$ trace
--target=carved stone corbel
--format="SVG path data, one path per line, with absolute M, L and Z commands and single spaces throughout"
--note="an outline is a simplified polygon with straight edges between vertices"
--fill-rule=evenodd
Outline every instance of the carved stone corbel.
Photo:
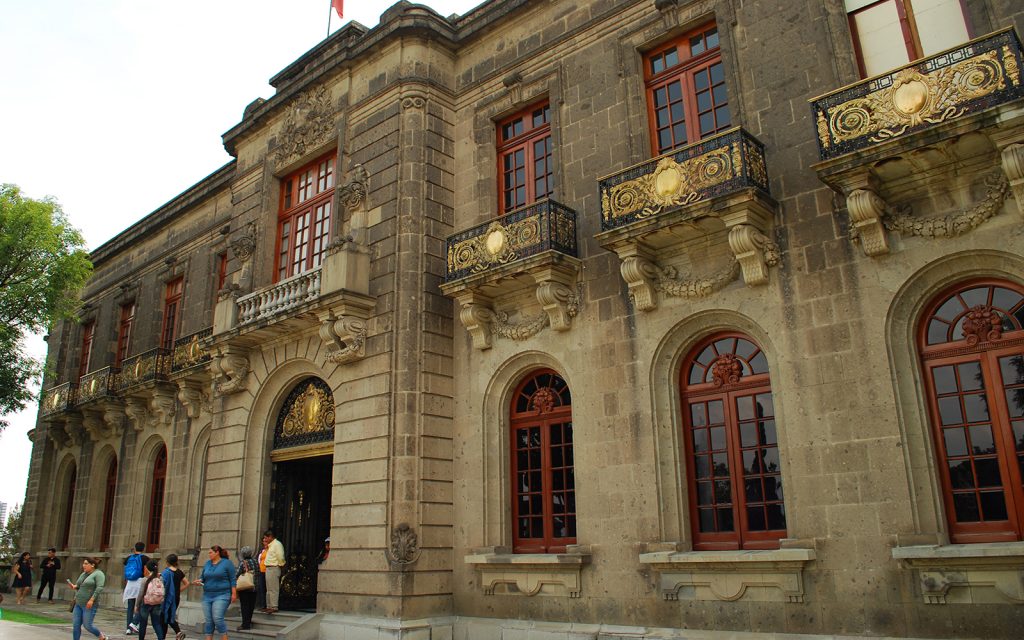
M 1007 145 L 1001 152 L 1002 168 L 1009 181 L 1009 185 L 1016 200 L 1020 214 L 1024 218 L 1024 144 L 1018 143 Z
M 125 412 L 134 431 L 141 432 L 144 428 L 149 415 L 149 411 L 146 400 L 138 397 L 131 396 L 126 399 L 125 408 Z
M 742 224 L 731 227 L 728 238 L 729 246 L 740 265 L 745 283 L 749 286 L 768 284 L 768 267 L 777 265 L 779 260 L 778 249 L 772 241 L 758 229 L 751 225 Z
M 59 449 L 69 445 L 70 439 L 68 436 L 64 423 L 54 422 L 50 422 L 46 431 L 47 435 L 53 443 L 55 448 Z
M 68 445 L 80 446 L 85 442 L 86 434 L 81 421 L 73 419 L 70 419 L 65 422 L 64 429 L 66 435 L 68 439 Z
M 185 378 L 177 381 L 178 388 L 177 397 L 178 400 L 186 410 L 186 415 L 191 419 L 198 418 L 209 402 L 209 398 L 208 394 L 204 392 L 204 385 L 199 382 Z
M 102 418 L 106 428 L 106 434 L 112 437 L 119 437 L 123 431 L 125 412 L 125 406 L 123 402 L 112 400 L 108 400 L 105 405 Z
M 325 358 L 327 362 L 337 364 L 351 362 L 365 356 L 365 342 L 367 334 L 366 324 L 363 319 L 352 316 L 344 316 L 336 317 L 332 315 L 322 318 L 319 333 L 321 340 L 334 348 L 329 348 Z
M 362 164 L 354 164 L 351 168 L 348 180 L 342 185 L 338 187 L 338 192 L 341 205 L 348 211 L 352 211 L 358 208 L 365 203 L 367 192 L 368 173 Z
M 169 389 L 158 387 L 152 390 L 152 395 L 149 400 L 149 408 L 157 427 L 169 427 L 173 422 L 175 411 L 175 393 Z
M 459 315 L 460 320 L 471 336 L 475 349 L 484 350 L 492 347 L 492 326 L 495 316 L 490 299 L 468 291 L 460 294 L 456 298 L 461 307 Z
M 239 392 L 245 388 L 250 368 L 247 352 L 239 347 L 227 346 L 221 348 L 212 360 L 211 365 L 215 377 L 213 386 L 215 393 L 223 395 Z
M 104 438 L 108 435 L 108 430 L 103 418 L 103 412 L 95 409 L 88 409 L 82 411 L 82 425 L 92 441 L 98 441 Z
M 648 311 L 655 309 L 658 303 L 658 296 L 656 288 L 656 283 L 658 276 L 658 270 L 652 259 L 650 251 L 642 243 L 634 242 L 618 251 L 621 260 L 620 272 L 627 285 L 629 294 L 637 310 Z
M 847 205 L 853 227 L 859 236 L 862 248 L 866 255 L 871 256 L 883 255 L 891 251 L 882 218 L 886 209 L 886 203 L 874 190 L 868 187 L 852 189 L 847 195 Z
M 534 278 L 537 282 L 536 297 L 542 308 L 549 318 L 551 328 L 557 331 L 567 331 L 571 326 L 571 321 L 578 313 L 580 299 L 575 287 L 575 281 L 576 273 L 574 269 L 563 269 L 556 266 L 552 266 L 543 269 L 534 274 Z

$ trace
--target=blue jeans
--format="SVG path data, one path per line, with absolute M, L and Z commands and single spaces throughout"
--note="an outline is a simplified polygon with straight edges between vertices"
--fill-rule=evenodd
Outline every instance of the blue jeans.
M 147 628 L 147 621 L 151 618 L 153 628 L 158 640 L 164 640 L 165 636 L 165 627 L 162 614 L 163 604 L 152 605 L 142 604 L 139 610 L 139 629 L 138 634 L 139 640 L 144 640 Z
M 72 634 L 73 640 L 80 640 L 82 627 L 95 636 L 100 638 L 101 632 L 92 624 L 98 609 L 98 605 L 94 604 L 92 608 L 86 608 L 81 605 L 76 604 L 73 610 L 73 632 Z
M 215 629 L 218 634 L 227 634 L 227 627 L 224 617 L 226 611 L 231 601 L 231 592 L 218 594 L 204 594 L 202 601 L 202 607 L 205 619 L 204 632 L 207 635 L 212 635 Z

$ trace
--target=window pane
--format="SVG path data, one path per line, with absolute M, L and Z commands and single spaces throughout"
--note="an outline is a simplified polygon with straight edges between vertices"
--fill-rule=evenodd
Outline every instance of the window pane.
M 673 81 L 667 85 L 668 95 L 670 102 L 676 102 L 682 100 L 682 86 L 680 81 Z
M 989 454 L 997 453 L 990 425 L 982 425 L 980 426 L 973 426 L 969 428 L 970 433 L 971 447 L 972 453 L 976 455 Z
M 696 72 L 693 77 L 694 86 L 696 91 L 703 91 L 709 88 L 710 86 L 707 69 L 703 69 Z
M 962 493 L 954 494 L 953 498 L 956 521 L 961 523 L 972 522 L 976 522 L 980 520 L 980 515 L 976 497 L 974 493 Z
M 978 390 L 983 388 L 983 381 L 979 362 L 969 362 L 956 365 L 959 376 L 961 390 L 966 391 Z
M 952 397 L 940 398 L 938 402 L 941 424 L 946 425 L 955 425 L 963 423 L 963 416 L 961 410 L 959 397 L 955 396 Z
M 864 72 L 870 77 L 910 62 L 895 1 L 891 0 L 854 13 L 851 17 L 859 40 L 864 63 Z
M 717 130 L 721 130 L 729 126 L 731 122 L 731 117 L 728 105 L 724 105 L 719 107 L 715 110 L 715 114 Z
M 949 463 L 949 468 L 952 489 L 969 489 L 975 487 L 973 471 L 972 470 L 970 460 L 961 460 L 959 461 L 953 461 Z
M 941 366 L 932 369 L 932 376 L 935 387 L 936 394 L 945 394 L 957 392 L 957 384 L 953 366 Z
M 766 528 L 766 521 L 763 507 L 759 506 L 747 507 L 747 526 L 750 531 L 764 531 Z
M 986 395 L 982 394 L 971 394 L 964 396 L 964 406 L 967 419 L 968 422 L 983 422 L 989 420 L 989 414 Z
M 968 454 L 966 437 L 964 433 L 964 428 L 958 428 L 943 429 L 943 433 L 945 444 L 945 449 L 947 457 L 955 457 L 964 456 Z
M 975 460 L 975 468 L 978 487 L 1000 487 L 1003 486 L 997 458 L 982 458 Z
M 719 46 L 719 35 L 716 28 L 713 28 L 705 32 L 705 41 L 707 49 L 712 49 Z

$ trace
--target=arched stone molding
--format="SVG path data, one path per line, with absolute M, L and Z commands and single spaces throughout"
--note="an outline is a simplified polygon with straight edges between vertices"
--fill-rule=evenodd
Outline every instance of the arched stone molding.
M 203 506 L 208 467 L 208 454 L 210 441 L 211 425 L 208 421 L 196 432 L 189 450 L 190 455 L 189 464 L 187 472 L 188 484 L 187 492 L 185 496 L 185 514 L 183 538 L 183 545 L 187 548 L 193 549 L 197 554 L 201 551 L 200 541 Z M 197 559 L 202 556 L 196 555 Z
M 115 510 L 115 523 L 121 525 L 115 529 L 129 538 L 123 546 L 127 548 L 139 541 L 145 541 L 147 531 L 152 487 L 152 474 L 158 450 L 161 445 L 168 446 L 162 435 L 152 434 L 136 445 L 136 454 L 129 469 L 123 474 L 119 471 L 120 478 L 127 479 L 129 489 L 124 496 L 122 505 L 134 505 L 138 508 Z M 165 509 L 168 503 L 167 496 L 174 486 L 174 482 L 167 482 L 164 489 L 165 493 L 164 503 Z M 168 469 L 172 468 L 174 460 L 172 450 L 168 447 Z M 112 537 L 112 548 L 116 546 Z M 114 502 L 120 502 L 116 496 Z
M 948 544 L 949 539 L 940 482 L 935 465 L 936 456 L 917 347 L 917 330 L 925 307 L 944 289 L 960 282 L 976 278 L 1000 278 L 1019 283 L 1024 282 L 1024 257 L 1007 252 L 976 249 L 944 256 L 924 266 L 908 278 L 894 295 L 885 319 L 885 336 L 894 389 L 896 411 L 911 501 L 915 538 L 903 541 L 907 544 Z
M 475 478 L 467 478 L 469 487 L 476 485 L 482 493 L 468 503 L 485 505 L 479 531 L 471 532 L 467 538 L 471 541 L 479 541 L 479 546 L 490 547 L 510 547 L 512 543 L 511 506 L 510 502 L 511 488 L 509 474 L 510 458 L 509 447 L 510 409 L 512 396 L 517 386 L 527 374 L 538 369 L 551 369 L 557 372 L 568 385 L 571 392 L 578 392 L 565 366 L 550 354 L 534 351 L 517 354 L 498 366 L 487 386 L 480 409 L 480 423 L 482 427 L 479 454 L 482 463 L 479 467 L 481 475 Z M 583 433 L 578 424 L 575 433 Z
M 73 452 L 67 452 L 59 456 L 55 469 L 53 490 L 56 494 L 52 509 L 43 509 L 47 522 L 41 529 L 44 533 L 41 543 L 45 548 L 51 546 L 60 548 L 62 529 L 67 508 L 73 509 L 75 505 L 67 505 L 68 484 L 72 473 L 80 473 L 78 461 Z M 76 489 L 76 503 L 81 492 Z M 72 521 L 72 529 L 74 529 L 74 521 Z
M 248 436 L 245 444 L 244 463 L 245 474 L 242 480 L 238 545 L 257 544 L 269 513 L 271 474 L 270 452 L 272 448 L 275 422 L 288 394 L 300 380 L 312 376 L 321 378 L 331 386 L 337 404 L 339 397 L 327 373 L 314 362 L 305 358 L 293 358 L 284 361 L 253 386 L 257 391 L 249 412 L 245 419 Z
M 655 471 L 661 541 L 680 544 L 685 549 L 691 548 L 692 538 L 689 521 L 687 476 L 681 441 L 683 423 L 679 382 L 680 370 L 684 359 L 697 342 L 712 334 L 725 331 L 743 332 L 759 344 L 768 360 L 777 420 L 780 426 L 778 433 L 783 486 L 793 486 L 787 463 L 787 452 L 790 440 L 786 428 L 787 421 L 785 396 L 774 382 L 785 378 L 785 368 L 779 360 L 779 352 L 768 333 L 749 317 L 733 311 L 712 309 L 685 318 L 668 331 L 654 351 L 650 372 L 649 386 L 653 411 L 652 429 L 655 446 Z M 787 496 L 787 523 L 791 537 L 798 526 L 799 510 L 790 492 Z
M 99 550 L 103 524 L 102 520 L 103 516 L 107 474 L 111 460 L 119 463 L 117 451 L 108 443 L 96 448 L 93 453 L 90 468 L 88 487 L 88 492 L 82 496 L 87 496 L 88 502 L 85 509 L 84 528 L 84 537 L 81 541 L 87 549 Z M 118 502 L 115 489 L 114 512 L 114 521 L 116 522 Z M 120 467 L 117 473 L 120 477 Z

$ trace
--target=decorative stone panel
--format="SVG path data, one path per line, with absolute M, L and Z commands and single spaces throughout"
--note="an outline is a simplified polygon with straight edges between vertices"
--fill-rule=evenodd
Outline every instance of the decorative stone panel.
M 494 335 L 513 340 L 525 340 L 547 327 L 557 331 L 567 331 L 578 312 L 580 303 L 578 281 L 581 265 L 577 255 L 575 212 L 553 200 L 546 199 L 511 212 L 495 220 L 452 235 L 447 240 L 447 276 L 440 290 L 460 303 L 459 319 L 472 337 L 474 348 L 490 349 Z M 518 321 L 510 320 L 511 315 L 519 315 Z
M 892 557 L 900 561 L 904 567 L 915 572 L 923 601 L 927 604 L 941 604 L 954 603 L 963 604 L 1024 603 L 1024 543 L 1018 542 L 950 545 L 931 545 L 896 547 L 892 549 Z
M 779 250 L 770 237 L 777 205 L 770 196 L 763 145 L 742 129 L 736 128 L 601 179 L 602 219 L 598 242 L 621 257 L 620 271 L 635 307 L 643 312 L 657 308 L 659 296 L 693 298 L 709 296 L 741 275 L 749 286 L 768 283 L 768 268 L 779 263 Z M 699 238 L 702 246 L 721 246 L 724 259 L 708 264 L 688 248 Z M 698 264 L 701 272 L 682 275 L 671 260 L 681 255 Z
M 657 577 L 657 586 L 663 600 L 705 600 L 734 601 L 743 600 L 777 602 L 804 602 L 803 569 L 816 558 L 813 549 L 776 549 L 743 551 L 696 551 L 684 552 L 662 551 L 640 554 L 639 562 L 653 570 Z
M 579 545 L 571 545 L 564 554 L 514 554 L 503 548 L 486 548 L 464 558 L 465 563 L 474 567 L 479 574 L 481 587 L 486 595 L 502 594 L 528 596 L 566 596 L 572 598 L 580 598 L 582 591 L 581 575 L 584 566 L 590 563 L 591 555 L 587 547 Z

